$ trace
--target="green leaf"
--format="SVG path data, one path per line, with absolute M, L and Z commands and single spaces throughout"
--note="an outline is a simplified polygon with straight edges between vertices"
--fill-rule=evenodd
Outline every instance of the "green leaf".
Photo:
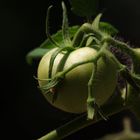
M 28 64 L 32 64 L 32 62 L 36 59 L 41 59 L 42 56 L 43 58 L 43 55 L 52 49 L 56 47 L 56 46 L 51 43 L 49 39 L 46 39 L 39 47 L 32 50 L 26 55 L 26 60 Z M 62 48 L 64 45 L 62 34 L 62 30 L 59 30 L 56 34 L 52 35 L 52 37 Z M 77 30 L 78 30 L 79 26 L 71 26 L 73 27 L 69 27 L 70 38 L 71 37 L 73 37 Z
M 98 1 L 100 0 L 70 0 L 71 6 L 72 6 L 72 10 L 76 15 L 84 17 L 88 17 L 95 16 L 97 12 L 98 5 Z
M 113 36 L 117 34 L 119 32 L 114 26 L 109 23 L 105 22 L 100 22 L 99 25 L 100 30 L 101 30 Z
M 39 59 L 46 53 L 51 49 L 41 48 L 35 48 L 35 49 L 29 52 L 26 56 L 26 60 L 28 64 L 32 64 L 33 63 L 33 59 Z

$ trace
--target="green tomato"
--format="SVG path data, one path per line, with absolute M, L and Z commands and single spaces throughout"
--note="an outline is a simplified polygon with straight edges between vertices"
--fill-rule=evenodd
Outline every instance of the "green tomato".
M 63 83 L 57 88 L 57 92 L 58 96 L 56 101 L 53 104 L 52 101 L 53 94 L 44 94 L 49 103 L 58 108 L 64 111 L 72 113 L 81 113 L 86 112 L 87 108 L 87 104 L 86 103 L 88 95 L 88 82 L 91 76 L 92 71 L 94 67 L 93 68 L 93 63 L 87 63 L 76 67 L 66 74 Z M 117 82 L 117 68 L 113 61 L 109 58 L 108 57 L 105 59 L 101 58 L 98 60 L 97 67 L 97 71 L 95 75 L 95 78 L 93 86 L 93 96 L 95 99 L 96 104 L 100 106 L 107 102 L 107 101 L 114 92 Z M 80 62 L 91 59 L 92 58 L 97 54 L 97 50 L 87 47 L 83 47 L 71 52 L 66 61 L 64 66 L 64 70 L 70 67 L 74 64 L 78 62 Z M 49 63 L 50 59 L 56 48 L 50 51 L 45 55 L 44 55 L 39 64 L 38 69 L 38 79 L 48 79 Z M 64 53 L 59 53 L 55 59 L 52 71 L 52 77 L 55 76 L 58 65 L 63 57 Z M 39 80 L 39 85 L 40 87 L 48 83 L 46 82 L 48 81 Z

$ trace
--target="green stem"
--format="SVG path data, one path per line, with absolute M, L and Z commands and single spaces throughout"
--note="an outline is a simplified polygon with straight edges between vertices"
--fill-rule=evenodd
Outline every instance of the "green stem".
M 87 106 L 87 115 L 88 113 L 87 118 L 89 119 L 93 119 L 95 114 L 95 110 L 96 112 L 95 107 L 96 104 L 95 99 L 92 93 L 92 89 L 93 91 L 92 87 L 94 87 L 94 84 L 95 76 L 97 69 L 97 63 L 98 59 L 103 55 L 101 55 L 103 50 L 107 48 L 108 45 L 105 41 L 103 45 L 102 45 L 100 50 L 97 56 L 97 58 L 95 62 L 94 60 L 93 66 L 92 73 L 88 83 L 88 91 Z
M 79 48 L 86 46 L 87 46 L 86 43 L 89 37 L 93 36 L 93 34 L 87 34 L 83 36 L 82 40 L 79 45 Z
M 87 106 L 87 115 L 88 113 L 87 118 L 92 120 L 94 117 L 95 113 L 95 109 L 94 104 L 95 104 L 95 100 L 92 94 L 93 92 L 92 93 L 93 88 L 92 90 L 93 84 L 93 83 L 97 69 L 97 62 L 95 63 L 93 63 L 93 67 L 92 72 L 90 79 L 88 83 L 88 91 Z
M 129 56 L 133 57 L 134 55 L 134 53 L 133 48 L 131 48 L 125 43 L 115 39 L 111 37 L 107 37 L 107 38 L 103 40 L 106 41 L 110 44 L 112 44 L 112 45 L 117 47 L 118 48 L 123 52 L 127 53 Z

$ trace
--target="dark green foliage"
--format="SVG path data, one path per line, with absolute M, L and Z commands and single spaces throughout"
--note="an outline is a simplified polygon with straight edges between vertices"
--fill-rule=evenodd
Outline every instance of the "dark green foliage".
M 70 0 L 71 6 L 72 6 L 72 10 L 76 15 L 84 17 L 88 17 L 95 16 L 97 13 L 98 4 L 98 0 Z

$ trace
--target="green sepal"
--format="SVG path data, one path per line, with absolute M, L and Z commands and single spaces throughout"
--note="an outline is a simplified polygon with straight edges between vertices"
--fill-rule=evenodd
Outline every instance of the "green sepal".
M 99 26 L 100 20 L 102 16 L 101 12 L 100 14 L 98 14 L 95 18 L 92 23 L 92 26 L 94 30 L 99 30 Z
M 95 111 L 94 104 L 95 103 L 93 98 L 89 98 L 88 100 L 87 98 L 87 119 L 92 120 L 93 119 L 95 115 Z
M 91 119 L 92 120 L 94 118 L 95 114 L 95 99 L 93 95 L 93 88 L 92 88 L 94 85 L 95 76 L 97 69 L 97 62 L 95 63 L 93 63 L 93 67 L 91 76 L 88 82 L 88 91 L 87 106 L 87 119 Z
M 103 32 L 112 36 L 116 35 L 119 31 L 112 25 L 110 23 L 106 22 L 101 22 L 100 20 L 102 16 L 101 12 L 100 14 L 98 14 L 95 18 L 92 23 L 92 26 L 94 30 L 99 30 Z
M 61 47 L 63 48 L 59 48 L 52 54 L 49 65 L 49 78 L 51 78 L 52 70 L 55 59 L 59 53 L 63 52 L 61 51 L 67 51 L 65 52 L 69 51 L 73 51 L 75 49 L 71 47 Z
M 43 94 L 45 94 L 49 93 L 50 89 L 53 88 L 58 85 L 58 84 L 61 80 L 61 78 L 59 79 L 60 78 L 57 78 L 50 80 L 47 84 L 39 88 L 42 90 Z
M 39 87 L 43 94 L 46 95 L 44 94 L 49 94 L 51 89 L 54 88 L 55 89 L 56 87 L 56 90 L 58 86 L 62 84 L 61 83 L 63 80 L 65 76 L 62 72 L 58 72 L 51 80 L 49 80 L 47 84 L 43 86 Z M 58 93 L 50 93 L 54 95 L 53 96 L 52 102 L 53 104 L 56 100 L 58 96 Z
M 66 46 L 71 46 L 72 44 L 70 37 L 69 28 L 69 26 L 67 14 L 67 10 L 64 2 L 62 2 L 63 16 L 62 27 L 62 31 L 63 35 L 64 43 Z

